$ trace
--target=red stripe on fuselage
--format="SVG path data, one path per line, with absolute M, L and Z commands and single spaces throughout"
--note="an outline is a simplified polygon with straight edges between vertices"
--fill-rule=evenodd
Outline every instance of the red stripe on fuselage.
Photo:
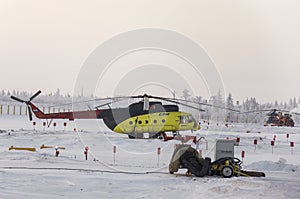
M 50 113 L 46 114 L 44 113 L 33 104 L 30 102 L 29 104 L 33 112 L 37 118 L 42 119 L 67 119 L 71 120 L 78 119 L 97 119 L 98 114 L 102 111 L 100 110 L 91 110 L 85 111 L 67 112 Z

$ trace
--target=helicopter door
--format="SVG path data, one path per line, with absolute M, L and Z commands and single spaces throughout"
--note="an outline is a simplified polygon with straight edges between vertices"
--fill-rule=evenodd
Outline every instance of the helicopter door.
M 181 115 L 180 118 L 180 128 L 184 130 L 187 126 L 188 122 L 188 118 L 184 115 Z

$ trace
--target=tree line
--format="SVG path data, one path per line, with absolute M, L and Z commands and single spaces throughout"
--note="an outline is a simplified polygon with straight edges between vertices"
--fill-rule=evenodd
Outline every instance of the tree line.
M 235 122 L 258 123 L 262 122 L 267 113 L 273 109 L 289 112 L 296 108 L 298 108 L 300 104 L 300 96 L 298 99 L 295 97 L 290 98 L 288 102 L 283 101 L 279 102 L 276 100 L 273 102 L 263 103 L 259 103 L 255 97 L 249 97 L 242 101 L 235 101 L 231 92 L 224 100 L 224 95 L 219 91 L 217 94 L 212 96 L 208 99 L 206 99 L 200 96 L 192 96 L 189 90 L 185 89 L 182 92 L 181 98 L 194 102 L 212 105 L 213 106 L 200 105 L 199 108 L 204 109 L 206 112 L 192 111 L 195 116 L 202 120 L 210 120 L 228 122 Z M 237 112 L 219 108 L 215 107 L 220 107 L 232 109 L 239 111 L 240 113 Z
M 289 111 L 299 107 L 300 103 L 300 98 L 292 97 L 287 101 L 283 101 L 279 102 L 276 100 L 273 102 L 263 103 L 259 103 L 255 97 L 251 97 L 247 98 L 242 101 L 234 100 L 233 94 L 229 93 L 225 100 L 224 97 L 220 91 L 216 94 L 212 96 L 208 99 L 206 99 L 201 96 L 193 96 L 188 89 L 184 89 L 180 98 L 190 101 L 198 103 L 199 108 L 204 109 L 206 112 L 202 112 L 195 110 L 183 106 L 179 107 L 184 110 L 192 113 L 197 119 L 202 120 L 210 120 L 228 122 L 255 122 L 253 123 L 261 122 L 266 115 L 268 111 L 259 112 L 259 110 L 268 110 L 275 109 Z M 69 94 L 62 95 L 59 89 L 52 93 L 43 93 L 38 97 L 34 101 L 35 103 L 43 105 L 51 106 L 55 106 L 59 107 L 63 104 L 69 104 L 67 108 L 69 109 L 72 108 L 72 101 L 81 101 L 92 100 L 95 98 L 92 96 L 76 96 L 74 97 Z M 8 91 L 2 90 L 0 93 L 0 99 L 1 103 L 13 104 L 18 102 L 11 100 L 10 96 L 13 95 L 25 100 L 29 99 L 34 93 L 24 91 L 20 91 L 16 90 Z M 245 112 L 258 111 L 246 114 L 239 114 L 233 111 L 217 108 L 215 107 L 221 107 L 233 109 L 237 110 L 241 112 Z M 90 105 L 82 103 L 80 107 L 85 108 Z M 200 104 L 208 104 L 213 106 L 206 106 Z M 187 104 L 196 105 L 191 103 L 187 102 Z

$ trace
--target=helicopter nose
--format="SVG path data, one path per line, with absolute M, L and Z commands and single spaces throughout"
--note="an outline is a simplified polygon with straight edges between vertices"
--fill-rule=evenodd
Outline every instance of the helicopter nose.
M 194 125 L 194 130 L 200 130 L 201 126 L 200 128 L 199 122 L 198 124 L 195 120 Z

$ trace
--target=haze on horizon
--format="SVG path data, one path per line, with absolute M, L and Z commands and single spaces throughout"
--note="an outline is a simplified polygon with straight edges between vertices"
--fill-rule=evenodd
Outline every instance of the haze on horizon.
M 0 44 L 1 89 L 8 90 L 22 90 L 33 92 L 40 89 L 45 93 L 55 92 L 58 87 L 62 93 L 72 93 L 76 79 L 82 65 L 91 52 L 104 41 L 120 33 L 141 28 L 150 27 L 172 30 L 187 36 L 204 48 L 215 64 L 222 78 L 227 96 L 230 91 L 235 99 L 242 101 L 248 97 L 255 97 L 261 102 L 287 101 L 293 97 L 300 97 L 298 85 L 300 85 L 300 38 L 300 2 L 295 0 L 273 0 L 220 1 L 215 0 L 209 1 L 141 1 L 137 0 L 129 1 L 74 1 L 70 0 L 56 1 L 14 0 L 8 1 L 0 0 Z

